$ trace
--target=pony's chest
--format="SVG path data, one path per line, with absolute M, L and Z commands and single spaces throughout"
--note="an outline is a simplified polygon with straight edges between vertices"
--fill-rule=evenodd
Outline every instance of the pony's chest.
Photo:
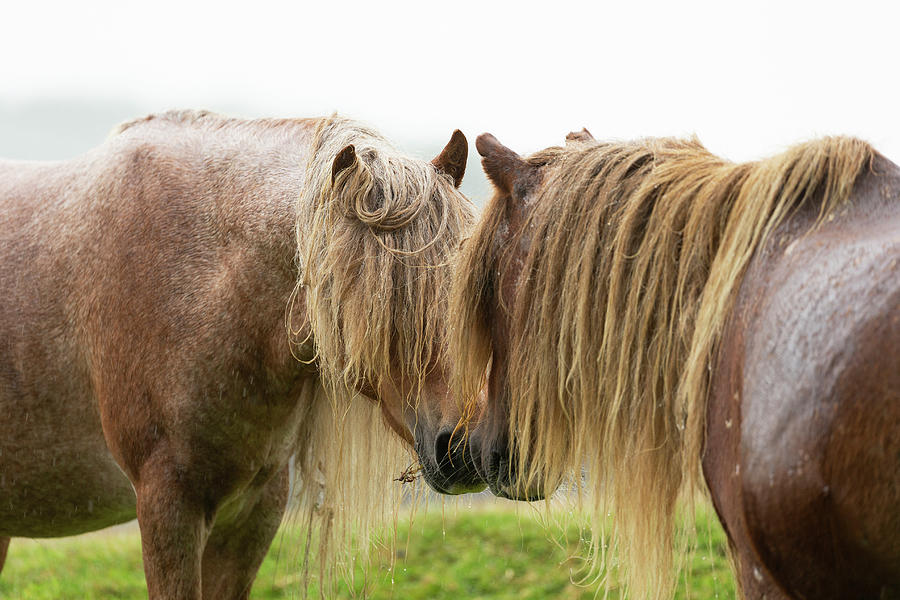
M 285 466 L 295 449 L 299 431 L 309 417 L 315 390 L 319 384 L 317 377 L 303 374 L 286 380 L 259 379 L 259 375 L 240 378 L 220 385 L 202 400 L 183 410 L 175 427 L 182 430 L 179 437 L 186 442 L 190 462 L 196 472 L 206 474 L 224 496 L 244 491 L 261 481 L 265 481 L 277 471 Z

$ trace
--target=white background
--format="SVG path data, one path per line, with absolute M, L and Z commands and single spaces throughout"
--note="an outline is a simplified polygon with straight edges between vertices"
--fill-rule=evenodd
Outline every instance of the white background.
M 141 2 L 5 2 L 0 10 L 0 154 L 16 158 L 62 158 L 97 144 L 118 120 L 175 107 L 207 108 L 247 116 L 313 116 L 337 111 L 369 122 L 405 147 L 439 149 L 454 128 L 462 128 L 474 148 L 474 136 L 486 130 L 522 154 L 561 142 L 566 132 L 586 126 L 600 138 L 696 134 L 712 151 L 734 160 L 748 160 L 776 152 L 793 142 L 824 134 L 854 134 L 870 141 L 889 157 L 900 162 L 899 26 L 894 4 L 862 1 L 824 2 L 573 2 L 561 1 L 496 3 L 459 1 L 278 3 L 265 0 L 238 3 L 158 0 Z M 470 158 L 469 179 L 480 171 L 474 153 Z

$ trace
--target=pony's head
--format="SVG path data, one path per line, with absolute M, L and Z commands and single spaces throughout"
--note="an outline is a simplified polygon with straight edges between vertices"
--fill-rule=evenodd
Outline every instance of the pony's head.
M 540 187 L 543 166 L 548 158 L 542 154 L 525 159 L 501 144 L 491 134 L 483 134 L 477 139 L 476 146 L 495 191 L 475 232 L 463 244 L 455 271 L 456 276 L 453 284 L 451 318 L 453 334 L 452 345 L 457 360 L 455 381 L 457 393 L 468 400 L 468 442 L 475 466 L 494 494 L 511 499 L 537 500 L 556 487 L 534 474 L 527 464 L 527 448 L 522 444 L 531 444 L 530 432 L 514 426 L 510 419 L 509 355 L 512 338 L 512 309 L 516 304 L 523 273 L 523 261 L 531 244 L 531 237 L 525 226 L 534 195 Z M 528 471 L 533 476 L 522 479 L 519 475 Z
M 319 368 L 327 389 L 359 392 L 377 403 L 387 424 L 417 452 L 425 479 L 436 491 L 453 494 L 478 490 L 484 487 L 460 441 L 453 436 L 461 417 L 460 406 L 450 392 L 445 329 L 451 257 L 474 221 L 472 205 L 458 190 L 465 168 L 468 142 L 458 130 L 441 153 L 431 162 L 416 160 L 398 153 L 373 131 L 349 120 L 330 118 L 319 127 L 301 199 L 297 227 L 301 278 L 298 290 L 303 295 Z

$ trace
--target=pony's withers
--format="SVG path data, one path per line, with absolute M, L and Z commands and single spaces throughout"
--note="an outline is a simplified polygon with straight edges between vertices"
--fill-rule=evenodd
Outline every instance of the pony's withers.
M 508 358 L 509 436 L 516 441 L 518 485 L 525 490 L 537 482 L 551 487 L 568 475 L 580 486 L 583 467 L 593 496 L 595 566 L 605 563 L 605 516 L 612 513 L 612 547 L 617 548 L 627 585 L 636 598 L 671 596 L 676 502 L 680 494 L 698 486 L 709 373 L 721 331 L 745 269 L 755 250 L 792 211 L 813 208 L 821 220 L 830 219 L 846 200 L 855 181 L 874 156 L 870 146 L 853 138 L 827 138 L 794 147 L 777 157 L 738 165 L 712 155 L 695 140 L 653 139 L 622 143 L 575 142 L 564 148 L 549 148 L 524 160 L 541 175 L 539 185 L 516 225 L 510 225 L 509 210 L 498 193 L 460 254 L 452 296 L 452 346 L 459 368 L 456 384 L 461 397 L 475 399 L 491 359 L 491 308 L 499 307 L 509 320 Z M 511 300 L 503 297 L 498 284 L 509 269 L 521 269 Z

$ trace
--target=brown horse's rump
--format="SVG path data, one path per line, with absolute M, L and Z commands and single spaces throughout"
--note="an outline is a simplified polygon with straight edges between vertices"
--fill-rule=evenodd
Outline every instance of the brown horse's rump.
M 748 597 L 879 597 L 885 585 L 900 585 L 900 488 L 897 477 L 900 472 L 900 363 L 900 296 L 896 267 L 900 250 L 900 220 L 894 200 L 900 189 L 900 174 L 895 166 L 879 156 L 857 183 L 854 201 L 832 221 L 803 236 L 817 215 L 802 212 L 779 228 L 765 248 L 760 249 L 749 267 L 725 331 L 709 399 L 703 468 L 718 511 L 737 553 L 741 588 Z

